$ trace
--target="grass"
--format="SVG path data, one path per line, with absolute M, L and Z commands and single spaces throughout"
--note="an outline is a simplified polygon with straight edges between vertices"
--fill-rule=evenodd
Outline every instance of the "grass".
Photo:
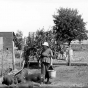
M 72 66 L 60 65 L 57 66 L 53 69 L 55 69 L 57 73 L 57 75 L 55 79 L 51 79 L 52 85 L 52 87 L 52 88 L 56 88 L 54 87 L 53 86 L 55 85 L 59 86 L 57 87 L 59 88 L 60 85 L 61 86 L 66 86 L 64 87 L 60 87 L 61 88 L 73 88 L 69 86 L 75 86 L 76 85 L 80 87 L 80 85 L 84 86 L 88 86 L 87 83 L 88 85 L 88 67 L 86 66 L 74 66 L 76 65 Z M 86 46 L 84 47 L 86 47 L 84 50 L 84 48 L 83 47 L 81 51 L 78 47 L 77 50 L 74 50 L 74 61 L 71 62 L 78 63 L 88 63 L 88 51 L 86 50 L 85 49 L 88 47 Z M 36 73 L 40 72 L 40 68 L 36 69 L 37 68 L 30 68 L 29 71 L 31 73 Z M 16 58 L 16 68 L 20 68 L 20 64 L 19 64 L 22 60 L 23 59 Z M 51 85 L 50 85 L 46 87 L 44 86 L 40 87 L 42 88 L 51 88 Z M 62 62 L 66 63 L 66 61 L 59 61 L 61 64 Z M 54 63 L 58 63 L 57 59 L 56 61 L 55 59 Z M 11 59 L 8 60 L 10 64 L 11 60 Z M 4 61 L 7 61 L 7 59 L 4 59 Z M 72 87 L 75 88 L 77 87 Z
M 73 56 L 74 60 L 73 61 L 71 61 L 71 63 L 83 63 L 85 65 L 85 63 L 88 63 L 88 51 L 87 50 L 84 50 L 84 51 L 74 51 L 74 56 Z M 15 62 L 16 62 L 16 66 L 17 68 L 20 67 L 20 64 L 22 60 L 22 58 L 20 59 L 19 58 L 16 58 Z M 58 64 L 58 63 L 63 63 L 62 65 L 65 65 L 66 61 L 63 60 L 62 61 L 58 61 L 55 58 L 54 63 L 57 63 Z M 75 65 L 75 64 L 72 64 Z M 77 64 L 76 65 L 77 65 Z
M 71 61 L 77 63 L 82 63 L 80 62 L 84 63 L 88 63 L 88 51 L 84 50 L 85 51 L 74 51 L 74 58 L 73 56 L 74 60 L 75 61 Z M 4 69 L 5 69 L 10 66 L 8 66 L 9 64 L 12 65 L 11 61 L 12 62 L 11 56 L 9 60 L 9 58 L 8 56 L 5 60 L 4 58 L 4 63 L 5 61 L 4 65 Z M 16 65 L 16 67 L 19 67 L 22 60 L 22 57 L 21 59 L 17 58 L 15 59 Z M 55 59 L 54 63 L 58 63 L 57 59 L 56 61 Z M 64 62 L 66 63 L 66 61 L 61 61 L 61 63 Z M 8 64 L 7 62 L 8 60 Z M 6 66 L 6 64 L 7 64 L 7 65 Z M 0 67 L 1 67 L 1 66 L 0 65 Z

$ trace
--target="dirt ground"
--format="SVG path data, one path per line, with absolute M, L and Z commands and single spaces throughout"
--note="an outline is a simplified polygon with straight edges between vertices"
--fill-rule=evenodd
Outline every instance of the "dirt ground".
M 73 66 L 59 65 L 54 68 L 56 71 L 56 78 L 52 79 L 50 79 L 52 83 L 50 85 L 46 85 L 49 86 L 56 87 L 54 86 L 58 87 L 56 86 L 60 87 L 63 86 L 68 88 L 69 87 L 84 87 L 84 86 L 88 88 L 88 66 L 84 66 L 80 65 L 81 66 L 74 66 L 76 65 Z M 88 65 L 88 51 L 78 51 L 80 52 L 76 51 L 78 52 L 74 52 L 74 60 L 71 61 L 71 63 L 79 63 L 77 64 L 82 63 L 87 63 Z M 40 71 L 39 69 L 34 69 L 30 70 L 29 68 L 30 72 L 32 71 L 33 73 L 37 72 L 41 72 Z M 57 62 L 62 63 L 66 63 L 66 61 L 62 61 L 54 60 L 54 63 L 59 63 Z M 41 86 L 46 86 L 44 84 Z
M 52 84 L 38 84 L 38 86 L 32 88 L 88 88 L 88 66 L 65 66 L 61 65 L 63 66 L 59 65 L 61 66 L 55 67 L 54 68 L 56 71 L 56 78 L 52 79 L 50 79 L 51 83 Z M 28 72 L 29 70 L 29 74 L 40 73 L 41 70 L 39 69 L 29 69 Z
M 88 75 L 87 77 L 88 73 L 88 67 L 86 66 L 58 66 L 60 67 L 56 67 L 55 69 L 57 73 L 57 74 L 56 78 L 51 80 L 53 85 L 56 84 L 54 85 L 58 85 L 71 86 L 82 86 L 87 85 L 88 81 Z
M 53 83 L 47 85 L 47 86 L 51 86 L 56 87 L 54 86 L 58 87 L 62 86 L 69 87 L 81 87 L 88 86 L 88 66 L 59 66 L 54 68 L 56 71 L 56 78 L 52 79 L 49 80 Z M 38 72 L 37 73 L 39 72 L 40 74 L 40 69 L 33 69 L 31 70 L 30 68 L 29 72 L 34 73 Z M 46 84 L 42 84 L 41 86 L 46 86 Z

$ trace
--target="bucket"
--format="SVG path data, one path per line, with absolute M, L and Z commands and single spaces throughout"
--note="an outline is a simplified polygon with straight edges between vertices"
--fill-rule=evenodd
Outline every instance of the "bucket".
M 55 78 L 56 76 L 56 71 L 54 70 L 48 70 L 49 76 L 51 78 Z

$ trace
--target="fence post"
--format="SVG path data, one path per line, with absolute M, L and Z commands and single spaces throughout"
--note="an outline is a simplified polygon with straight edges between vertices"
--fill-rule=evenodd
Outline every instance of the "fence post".
M 15 61 L 14 50 L 14 41 L 12 41 L 12 46 L 13 46 L 12 50 L 13 48 L 12 53 L 12 59 L 13 71 L 15 68 Z
M 2 62 L 1 60 L 2 64 L 1 63 L 2 67 L 1 65 L 2 68 L 1 73 L 1 77 L 3 74 L 3 50 L 1 50 L 2 56 Z

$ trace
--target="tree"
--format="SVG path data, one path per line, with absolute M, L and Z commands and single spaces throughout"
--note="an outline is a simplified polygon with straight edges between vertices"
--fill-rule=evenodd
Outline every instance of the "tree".
M 36 35 L 35 39 L 37 47 L 39 48 L 43 45 L 42 44 L 45 40 L 45 34 L 44 29 L 40 29 L 42 30 L 38 30 L 36 31 Z
M 45 40 L 45 34 L 44 29 L 40 29 L 42 30 L 37 30 L 36 33 L 35 42 L 35 46 L 37 50 L 37 56 L 40 56 L 42 49 L 42 45 Z
M 87 34 L 86 36 L 83 32 L 83 34 L 79 34 L 78 37 L 79 43 L 81 43 L 81 41 L 85 39 L 86 41 L 88 39 Z
M 18 48 L 18 50 L 22 50 L 23 42 L 23 35 L 22 31 L 18 30 L 16 34 L 16 36 L 18 43 L 17 41 L 16 45 Z
M 86 23 L 84 22 L 81 16 L 82 15 L 79 15 L 77 10 L 76 9 L 64 8 L 60 8 L 59 10 L 58 8 L 57 14 L 59 15 L 53 15 L 54 19 L 54 24 L 55 24 L 53 28 L 53 30 L 55 34 L 56 40 L 60 42 L 68 42 L 68 45 L 70 45 L 71 41 L 74 40 L 78 39 L 79 40 L 80 39 L 81 40 L 86 38 L 87 36 L 85 32 L 86 29 L 85 28 Z
M 30 48 L 32 44 L 31 43 L 32 38 L 30 36 L 30 31 L 29 34 L 27 38 L 27 42 L 26 40 L 27 43 L 26 43 Z
M 26 40 L 26 45 L 24 46 L 24 50 L 23 54 L 25 62 L 25 67 L 28 67 L 29 65 L 29 61 L 28 63 L 29 59 L 29 56 L 34 54 L 32 52 L 34 51 L 34 47 L 33 49 L 34 45 L 33 41 L 34 43 L 33 35 L 32 37 L 30 31 L 29 34 Z
M 24 42 L 23 39 L 23 35 L 22 31 L 18 30 L 16 34 L 17 42 L 15 44 L 17 48 L 18 46 L 18 50 L 20 50 L 20 58 L 21 60 L 23 46 Z
M 31 51 L 30 55 L 34 56 L 35 52 L 35 48 L 34 50 L 35 46 L 35 37 L 34 39 L 35 33 L 34 32 L 32 33 L 29 32 L 29 34 L 27 38 L 27 45 L 30 49 L 30 53 Z

